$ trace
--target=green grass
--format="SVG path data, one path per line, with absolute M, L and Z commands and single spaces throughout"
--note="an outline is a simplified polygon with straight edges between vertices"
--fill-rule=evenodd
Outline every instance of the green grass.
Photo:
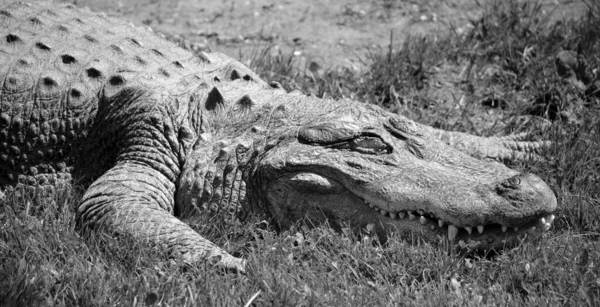
M 499 134 L 529 129 L 535 138 L 550 139 L 555 144 L 544 153 L 545 161 L 514 163 L 513 167 L 538 174 L 551 185 L 559 200 L 557 219 L 551 231 L 540 238 L 491 258 L 453 254 L 427 244 L 408 244 L 392 236 L 384 247 L 371 237 L 359 237 L 349 232 L 337 233 L 325 227 L 310 229 L 300 226 L 278 234 L 256 219 L 239 228 L 210 228 L 211 220 L 187 220 L 195 229 L 229 251 L 248 259 L 249 266 L 247 275 L 224 274 L 216 268 L 205 266 L 189 267 L 155 250 L 123 239 L 119 241 L 97 234 L 87 239 L 81 238 L 73 215 L 82 191 L 68 190 L 44 202 L 43 208 L 34 205 L 39 201 L 26 196 L 9 198 L 0 205 L 0 306 L 242 306 L 258 293 L 252 303 L 258 306 L 596 306 L 600 303 L 600 134 L 598 98 L 580 91 L 557 75 L 553 60 L 559 49 L 573 50 L 586 60 L 591 75 L 595 76 L 600 58 L 600 8 L 594 1 L 587 1 L 590 11 L 577 20 L 556 21 L 546 17 L 536 3 L 514 5 L 500 0 L 488 7 L 482 19 L 473 23 L 472 30 L 460 36 L 448 28 L 450 35 L 411 38 L 402 44 L 385 50 L 374 50 L 363 59 L 368 68 L 359 73 L 342 69 L 315 71 L 294 66 L 293 56 L 284 54 L 271 56 L 259 51 L 252 55 L 252 66 L 267 79 L 279 81 L 287 88 L 334 98 L 347 97 L 378 104 L 431 125 L 483 135 Z M 539 115 L 549 123 L 543 128 L 518 125 L 514 118 L 526 118 L 532 114 Z

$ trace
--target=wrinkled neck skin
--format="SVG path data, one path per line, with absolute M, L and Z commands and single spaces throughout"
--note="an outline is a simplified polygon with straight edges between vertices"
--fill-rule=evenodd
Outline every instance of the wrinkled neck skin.
M 538 176 L 518 172 L 496 162 L 478 160 L 446 144 L 428 128 L 399 115 L 393 114 L 374 106 L 352 101 L 327 101 L 304 95 L 262 88 L 244 92 L 239 86 L 223 87 L 224 101 L 252 101 L 253 108 L 242 112 L 235 104 L 203 116 L 203 130 L 187 157 L 178 186 L 176 213 L 184 215 L 194 211 L 224 212 L 233 216 L 244 217 L 248 210 L 266 212 L 279 227 L 284 229 L 299 221 L 307 221 L 314 226 L 325 222 L 336 228 L 348 225 L 356 229 L 370 229 L 382 235 L 393 231 L 424 238 L 434 242 L 447 236 L 451 241 L 457 238 L 482 249 L 501 248 L 515 244 L 532 230 L 547 226 L 545 219 L 556 209 L 556 196 Z
M 258 159 L 261 153 L 265 151 L 264 147 L 257 144 L 252 140 L 231 139 L 214 142 L 210 136 L 203 135 L 197 141 L 184 166 L 180 180 L 176 198 L 175 215 L 186 216 L 202 214 L 220 215 L 226 221 L 243 220 L 250 211 L 256 208 L 258 200 L 252 198 L 253 193 L 248 193 L 248 181 L 252 170 L 250 162 L 254 159 Z
M 223 83 L 219 95 L 223 96 L 223 105 L 212 111 L 203 110 L 201 130 L 186 157 L 179 180 L 176 195 L 175 214 L 182 216 L 197 214 L 212 214 L 225 215 L 224 220 L 244 219 L 249 212 L 266 213 L 264 201 L 260 201 L 260 193 L 255 192 L 257 163 L 267 151 L 275 146 L 279 140 L 284 140 L 296 130 L 293 125 L 288 127 L 288 121 L 284 119 L 286 108 L 282 105 L 285 101 L 305 99 L 305 96 L 298 94 L 288 94 L 276 84 L 266 88 L 247 83 L 248 89 L 236 84 Z M 239 102 L 251 97 L 252 111 L 246 110 L 238 104 L 228 102 Z M 239 91 L 240 87 L 246 91 Z

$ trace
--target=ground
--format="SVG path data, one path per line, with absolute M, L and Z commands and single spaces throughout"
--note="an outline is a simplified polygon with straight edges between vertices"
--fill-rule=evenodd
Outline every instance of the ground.
M 185 0 L 181 1 L 135 0 L 131 1 L 113 0 L 70 0 L 64 1 L 107 13 L 108 15 L 131 21 L 136 25 L 148 25 L 154 30 L 176 38 L 184 39 L 189 45 L 199 49 L 222 52 L 239 59 L 240 52 L 247 54 L 259 46 L 270 46 L 275 53 L 279 49 L 285 52 L 295 52 L 300 67 L 314 63 L 323 67 L 343 66 L 359 69 L 363 67 L 365 54 L 370 50 L 389 47 L 391 41 L 395 48 L 408 36 L 429 33 L 454 26 L 458 32 L 467 30 L 471 25 L 471 21 L 480 17 L 485 3 L 490 1 L 448 0 L 406 1 L 380 0 L 361 1 L 339 0 L 276 1 L 272 0 L 209 0 L 203 1 Z M 578 16 L 585 7 L 582 2 L 571 0 L 543 0 L 544 12 L 552 12 L 556 19 Z
M 135 25 L 145 25 L 175 41 L 181 42 L 194 50 L 223 52 L 241 61 L 249 66 L 256 53 L 267 51 L 273 56 L 280 54 L 290 55 L 296 71 L 321 74 L 325 71 L 342 69 L 358 74 L 369 68 L 370 62 L 369 55 L 397 51 L 409 36 L 444 33 L 451 29 L 460 34 L 472 29 L 490 1 L 448 0 L 404 1 L 381 0 L 361 1 L 344 0 L 340 1 L 326 0 L 290 1 L 257 0 L 251 1 L 219 0 L 197 1 L 190 0 L 178 1 L 137 0 L 131 1 L 109 0 L 72 0 L 64 1 L 104 12 L 111 16 L 131 21 Z M 469 102 L 492 101 L 510 99 L 520 104 L 528 98 L 515 93 L 479 86 L 473 91 L 464 84 L 465 71 L 470 70 L 472 64 L 464 61 L 455 63 L 442 59 L 426 69 L 434 74 L 427 75 L 428 101 L 417 103 L 417 110 L 435 103 L 440 113 L 455 110 L 447 119 L 435 121 L 421 118 L 422 114 L 400 109 L 407 104 L 396 101 L 395 105 L 385 105 L 392 111 L 399 112 L 415 120 L 441 128 L 466 131 L 474 128 L 482 135 L 498 135 L 519 132 L 512 129 L 504 131 L 506 114 L 500 110 L 491 109 L 478 102 L 468 107 Z M 584 2 L 571 0 L 542 0 L 540 13 L 555 20 L 568 19 L 581 15 L 585 8 Z M 392 88 L 393 96 L 397 91 L 404 101 L 423 100 L 424 92 L 408 93 L 399 88 Z M 289 90 L 305 88 L 291 88 L 276 75 L 267 75 L 268 81 L 280 81 Z M 499 71 L 495 65 L 479 69 L 493 74 Z M 463 116 L 469 116 L 472 127 L 463 128 Z

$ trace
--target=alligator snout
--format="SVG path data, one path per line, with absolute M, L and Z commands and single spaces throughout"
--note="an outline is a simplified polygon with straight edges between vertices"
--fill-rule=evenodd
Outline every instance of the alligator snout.
M 542 210 L 546 211 L 550 210 L 553 211 L 556 207 L 557 200 L 551 188 L 539 177 L 535 175 L 526 173 L 522 173 L 506 179 L 500 182 L 496 187 L 496 193 L 500 196 L 508 200 L 511 205 L 516 208 L 534 211 L 538 211 Z M 529 208 L 524 208 L 524 206 L 529 206 Z
M 546 200 L 546 204 L 553 204 L 554 208 L 556 205 L 556 198 L 554 193 L 548 185 L 539 177 L 533 174 L 526 174 L 528 173 L 517 176 L 519 178 L 520 182 L 521 189 L 529 189 L 537 192 L 538 196 L 543 196 Z
M 557 201 L 553 191 L 541 178 L 535 175 L 526 173 L 522 173 L 504 180 L 496 185 L 496 194 L 506 200 L 505 204 L 508 206 L 504 211 L 503 224 L 523 223 L 527 219 L 539 218 L 541 216 L 545 216 L 551 213 L 556 209 Z
M 532 174 L 526 173 L 521 173 L 512 177 L 508 178 L 501 182 L 501 185 L 507 188 L 518 189 L 525 187 L 534 187 L 534 186 L 538 189 L 544 189 L 548 188 L 547 184 L 537 176 Z

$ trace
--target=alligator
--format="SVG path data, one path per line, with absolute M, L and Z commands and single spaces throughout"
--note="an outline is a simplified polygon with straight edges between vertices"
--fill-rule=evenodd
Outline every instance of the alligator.
M 0 80 L 0 185 L 6 193 L 20 189 L 51 196 L 61 186 L 80 185 L 86 189 L 76 210 L 78 221 L 84 231 L 105 231 L 158 247 L 192 264 L 210 260 L 232 270 L 244 271 L 245 261 L 222 250 L 178 218 L 195 215 L 214 216 L 225 222 L 245 221 L 250 213 L 264 214 L 281 230 L 299 221 L 363 229 L 385 236 L 390 233 L 419 237 L 426 241 L 462 243 L 484 250 L 505 248 L 551 228 L 557 201 L 550 187 L 538 176 L 513 170 L 497 160 L 528 158 L 545 145 L 544 141 L 523 141 L 520 135 L 488 138 L 431 128 L 373 105 L 346 99 L 322 99 L 296 91 L 287 93 L 278 82 L 266 82 L 240 62 L 220 53 L 192 53 L 148 29 L 71 5 L 40 3 L 34 5 L 20 2 L 0 4 Z

